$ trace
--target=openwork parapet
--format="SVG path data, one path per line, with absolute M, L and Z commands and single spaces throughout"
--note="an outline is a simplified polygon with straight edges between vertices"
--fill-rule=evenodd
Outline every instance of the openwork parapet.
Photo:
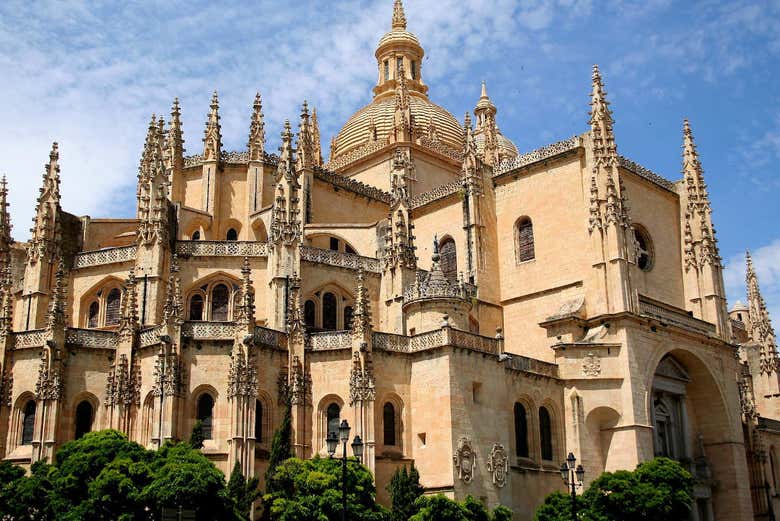
M 45 345 L 45 329 L 40 329 L 38 330 L 32 330 L 12 333 L 13 343 L 15 349 L 20 349 L 37 347 L 41 347 Z
M 493 177 L 497 177 L 513 170 L 533 164 L 573 150 L 581 146 L 581 140 L 579 136 L 573 136 L 573 137 L 542 147 L 515 157 L 507 161 L 501 163 L 495 170 Z
M 695 318 L 687 314 L 687 312 L 681 309 L 675 308 L 640 295 L 639 300 L 640 315 L 655 319 L 661 322 L 673 325 L 707 335 L 713 335 L 717 332 L 715 325 L 709 323 Z
M 506 357 L 503 361 L 507 369 L 537 374 L 554 378 L 558 378 L 558 366 L 555 364 L 549 363 L 518 355 L 505 355 Z
M 249 164 L 249 151 L 221 151 L 221 162 L 228 164 Z M 203 165 L 203 156 L 199 154 L 184 157 L 184 167 L 187 168 Z M 275 166 L 278 162 L 278 155 L 264 153 L 263 163 L 269 166 Z
M 184 323 L 182 327 L 182 335 L 197 340 L 233 340 L 235 335 L 235 324 L 232 322 L 190 321 Z
M 338 350 L 343 349 L 350 349 L 352 345 L 351 335 L 350 331 L 329 331 L 325 332 L 312 333 L 308 337 L 308 346 L 311 350 L 316 351 Z
M 267 243 L 254 241 L 177 241 L 176 248 L 176 252 L 180 257 L 201 256 L 238 256 L 263 257 L 268 255 Z
M 354 270 L 362 269 L 367 272 L 380 273 L 381 270 L 379 260 L 354 254 L 305 246 L 301 246 L 301 260 L 320 264 L 324 264 Z
M 624 168 L 646 179 L 663 188 L 672 192 L 675 192 L 674 183 L 670 181 L 658 174 L 623 156 L 619 156 L 618 160 L 620 165 Z
M 314 172 L 315 178 L 322 180 L 332 185 L 357 194 L 389 204 L 392 198 L 390 194 L 380 189 L 355 180 L 350 178 L 320 167 L 314 167 Z
M 410 203 L 411 208 L 414 209 L 424 206 L 434 201 L 444 198 L 461 191 L 462 187 L 462 183 L 460 179 L 458 179 L 447 184 L 439 186 L 427 192 L 418 195 L 413 198 Z
M 445 327 L 409 337 L 395 334 L 375 332 L 372 339 L 374 349 L 395 352 L 411 353 L 444 346 L 452 346 L 490 354 L 500 354 L 499 340 L 460 330 L 449 327 Z
M 116 349 L 118 344 L 118 336 L 116 332 L 99 330 L 74 328 L 68 328 L 66 331 L 66 344 L 75 346 L 91 348 Z
M 269 347 L 273 349 L 287 349 L 288 341 L 288 337 L 286 333 L 268 328 L 257 326 L 255 329 L 253 339 L 254 344 Z
M 108 248 L 99 250 L 83 252 L 76 255 L 74 261 L 74 269 L 78 269 L 109 264 L 132 261 L 136 258 L 137 250 L 136 245 L 129 246 Z
M 156 326 L 141 330 L 139 334 L 139 341 L 140 347 L 147 347 L 159 344 L 160 342 L 160 337 L 163 328 L 160 326 Z

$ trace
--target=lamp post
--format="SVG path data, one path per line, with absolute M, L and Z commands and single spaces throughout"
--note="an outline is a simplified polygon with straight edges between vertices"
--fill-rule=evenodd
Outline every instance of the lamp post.
M 562 479 L 568 488 L 569 486 L 572 502 L 572 519 L 576 521 L 577 519 L 576 489 L 583 486 L 583 482 L 585 471 L 581 464 L 575 467 L 576 463 L 576 457 L 570 452 L 565 461 L 561 464 L 560 471 Z
M 347 521 L 347 443 L 349 439 L 349 434 L 351 429 L 346 419 L 341 422 L 338 431 L 338 436 L 336 432 L 330 432 L 326 438 L 327 450 L 330 458 L 334 457 L 338 443 L 341 442 L 343 447 L 341 459 L 342 459 L 342 513 L 341 517 L 342 521 Z M 355 435 L 351 444 L 354 456 L 360 461 L 362 460 L 363 450 L 363 443 L 359 435 Z

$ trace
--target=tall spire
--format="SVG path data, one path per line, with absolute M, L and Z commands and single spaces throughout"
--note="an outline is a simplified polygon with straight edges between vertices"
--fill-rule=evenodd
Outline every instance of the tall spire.
M 40 258 L 53 259 L 58 232 L 57 227 L 57 221 L 60 208 L 60 176 L 58 144 L 54 141 L 49 157 L 49 162 L 45 167 L 43 182 L 37 202 L 35 216 L 33 220 L 34 226 L 30 230 L 32 235 L 28 252 L 29 260 L 33 262 Z
M 310 118 L 308 108 L 308 104 L 305 99 L 302 105 L 300 117 L 299 126 L 297 137 L 297 145 L 296 149 L 297 155 L 296 167 L 298 171 L 302 171 L 303 169 L 312 167 L 314 164 L 313 155 L 314 153 L 311 139 L 312 135 L 310 124 Z
M 281 145 L 279 149 L 280 152 L 277 170 L 277 180 L 283 174 L 287 176 L 291 175 L 294 170 L 294 155 L 295 151 L 292 145 L 293 136 L 289 120 L 285 120 L 284 128 L 281 134 Z
M 403 5 L 401 0 L 395 0 L 394 4 L 392 22 L 392 29 L 394 30 L 403 31 L 407 29 L 407 24 Z
M 262 110 L 262 101 L 260 93 L 257 91 L 253 106 L 253 111 L 250 126 L 248 145 L 249 159 L 252 161 L 262 161 L 265 150 L 265 139 L 264 116 Z
M 314 155 L 314 163 L 318 166 L 323 166 L 323 161 L 321 139 L 316 107 L 314 107 L 312 112 L 311 123 L 311 138 Z
M 481 95 L 474 110 L 474 114 L 477 119 L 477 125 L 476 132 L 484 135 L 484 146 L 482 152 L 484 162 L 495 167 L 501 162 L 501 153 L 498 140 L 499 131 L 497 125 L 496 118 L 497 110 L 487 93 L 486 82 L 482 80 Z
M 51 332 L 58 328 L 64 327 L 65 323 L 66 297 L 67 286 L 66 273 L 62 256 L 59 256 L 55 276 L 54 285 L 47 314 L 47 330 Z
M 597 160 L 604 162 L 617 162 L 617 151 L 614 137 L 612 112 L 609 108 L 609 103 L 606 99 L 606 93 L 598 65 L 594 65 L 592 75 L 592 84 L 590 122 L 592 137 L 594 141 L 594 150 Z
M 219 108 L 218 94 L 216 89 L 213 94 L 210 106 L 210 112 L 207 121 L 203 140 L 204 144 L 203 157 L 204 160 L 209 160 L 220 161 L 222 143 L 221 140 L 221 130 L 219 114 L 218 112 Z
M 755 272 L 751 256 L 748 250 L 746 254 L 746 280 L 749 311 L 750 331 L 751 340 L 760 345 L 759 356 L 760 372 L 770 374 L 778 369 L 778 362 L 775 333 L 767 310 L 765 301 L 761 294 L 757 276 Z
M 183 167 L 184 142 L 179 101 L 177 96 L 173 102 L 170 115 L 169 127 L 167 134 L 166 146 L 167 168 L 172 169 L 174 173 L 180 171 Z
M 137 191 L 137 217 L 139 221 L 138 242 L 149 245 L 156 239 L 160 244 L 167 240 L 168 208 L 167 188 L 169 184 L 164 161 L 163 140 L 161 136 L 161 127 L 153 114 L 149 125 L 139 168 Z
M 10 264 L 10 246 L 13 242 L 11 235 L 11 231 L 12 227 L 8 207 L 7 197 L 8 193 L 6 177 L 4 174 L 0 182 L 0 270 L 2 270 L 6 264 Z M 0 272 L 0 277 L 3 275 Z

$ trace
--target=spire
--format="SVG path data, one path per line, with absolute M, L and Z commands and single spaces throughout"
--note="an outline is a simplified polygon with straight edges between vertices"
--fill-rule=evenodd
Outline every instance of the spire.
M 166 145 L 167 167 L 175 172 L 180 171 L 183 167 L 184 143 L 180 109 L 178 97 L 175 97 L 171 109 Z
M 323 166 L 323 161 L 321 139 L 316 107 L 314 107 L 312 112 L 311 123 L 312 135 L 311 139 L 314 153 L 314 162 L 316 166 Z
M 606 99 L 606 93 L 598 65 L 594 65 L 592 75 L 592 84 L 590 122 L 592 137 L 594 141 L 594 151 L 598 161 L 617 161 L 617 151 L 614 138 L 612 113 L 609 107 L 609 103 Z
M 746 254 L 746 279 L 750 327 L 750 336 L 752 341 L 760 344 L 759 356 L 760 372 L 770 374 L 778 369 L 778 363 L 775 333 L 763 298 L 760 291 L 758 280 L 749 250 Z
M 150 121 L 139 167 L 137 190 L 137 217 L 139 221 L 138 241 L 147 245 L 152 243 L 155 239 L 162 244 L 167 239 L 168 207 L 167 189 L 169 182 L 165 167 L 161 124 L 162 120 L 157 120 L 153 113 Z
M 405 31 L 407 27 L 406 16 L 405 18 L 404 8 L 401 0 L 395 0 L 394 4 L 392 22 L 392 29 L 395 31 Z
M 249 258 L 244 256 L 241 272 L 242 276 L 241 291 L 240 295 L 241 299 L 240 305 L 238 311 L 238 320 L 239 324 L 249 327 L 254 327 L 255 323 L 255 313 L 254 291 L 251 278 L 251 268 Z
M 119 331 L 119 335 L 127 338 L 131 338 L 138 326 L 139 317 L 137 312 L 138 310 L 137 302 L 136 283 L 133 267 L 129 272 L 123 288 L 123 293 L 121 301 L 121 309 Z
M 310 119 L 307 102 L 305 99 L 302 105 L 298 132 L 297 137 L 297 145 L 296 150 L 297 154 L 296 167 L 299 172 L 314 165 L 313 158 L 314 153 L 311 139 L 312 135 L 312 131 L 310 125 Z
M 265 150 L 265 139 L 264 118 L 262 110 L 262 101 L 260 93 L 257 91 L 253 106 L 253 112 L 251 120 L 248 144 L 249 158 L 252 161 L 260 161 L 263 159 Z
M 371 319 L 370 300 L 368 290 L 365 285 L 365 276 L 362 267 L 358 269 L 356 284 L 355 302 L 351 325 L 346 323 L 345 326 L 349 327 L 353 330 L 353 335 L 362 336 L 370 332 L 372 328 Z
M 171 258 L 166 285 L 165 300 L 163 306 L 163 319 L 164 323 L 170 326 L 174 326 L 181 325 L 184 320 L 184 309 L 181 291 L 181 281 L 178 275 L 179 270 L 178 259 L 175 253 Z
M 12 225 L 8 209 L 9 205 L 7 201 L 8 191 L 6 177 L 4 174 L 0 182 L 0 271 L 8 264 L 10 266 L 10 245 L 14 243 L 11 234 Z M 3 275 L 0 272 L 0 277 Z
M 277 179 L 283 172 L 285 175 L 289 175 L 293 172 L 294 160 L 294 149 L 292 145 L 293 136 L 289 120 L 285 120 L 284 128 L 281 134 L 281 142 L 277 174 Z
M 30 230 L 32 235 L 28 252 L 28 256 L 31 262 L 35 262 L 39 258 L 53 259 L 55 252 L 55 242 L 57 238 L 58 219 L 60 208 L 60 176 L 58 144 L 54 141 L 49 157 L 49 162 L 45 167 L 43 182 L 37 202 L 35 215 L 33 219 L 34 227 Z
M 219 109 L 218 94 L 216 89 L 213 94 L 210 106 L 210 112 L 207 121 L 203 140 L 204 144 L 203 159 L 216 161 L 220 161 L 222 143 L 221 140 L 221 130 L 220 121 L 218 110 Z
M 66 292 L 67 286 L 66 275 L 63 258 L 59 256 L 57 267 L 55 274 L 54 285 L 47 314 L 47 328 L 50 334 L 56 329 L 64 327 L 65 323 Z
M 483 161 L 488 164 L 495 167 L 500 163 L 501 155 L 498 139 L 499 132 L 496 121 L 497 109 L 488 96 L 486 86 L 486 82 L 482 80 L 481 95 L 474 110 L 474 114 L 477 119 L 477 127 L 476 132 L 484 135 L 484 144 L 482 152 Z

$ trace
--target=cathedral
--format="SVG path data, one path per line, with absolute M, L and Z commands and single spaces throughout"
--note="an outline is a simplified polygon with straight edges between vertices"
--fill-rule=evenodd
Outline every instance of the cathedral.
M 197 421 L 203 426 L 205 455 L 227 474 L 237 462 L 245 475 L 265 475 L 273 432 L 290 407 L 296 457 L 328 456 L 326 439 L 345 419 L 364 442 L 362 461 L 374 474 L 379 502 L 388 503 L 387 483 L 396 469 L 414 462 L 426 492 L 509 506 L 517 521 L 529 521 L 547 493 L 565 490 L 559 468 L 570 452 L 585 469 L 585 486 L 605 471 L 631 468 L 657 455 L 678 459 L 695 477 L 693 521 L 769 519 L 780 511 L 780 367 L 772 326 L 749 255 L 746 270 L 746 301 L 728 310 L 709 197 L 690 123 L 682 123 L 682 179 L 669 180 L 619 154 L 601 72 L 592 68 L 589 129 L 536 150 L 524 150 L 499 131 L 499 111 L 483 86 L 474 110 L 461 120 L 433 102 L 424 79 L 424 51 L 418 36 L 408 31 L 403 4 L 395 0 L 390 27 L 375 49 L 377 79 L 372 98 L 341 127 L 324 158 L 316 110 L 303 103 L 296 125 L 283 124 L 279 154 L 268 152 L 261 96 L 253 99 L 246 150 L 223 150 L 217 93 L 213 95 L 199 155 L 186 155 L 178 99 L 166 120 L 152 116 L 140 160 L 135 218 L 95 218 L 70 214 L 60 204 L 59 148 L 54 142 L 44 172 L 29 242 L 13 242 L 5 179 L 0 186 L 0 457 L 23 466 L 52 460 L 59 446 L 95 429 L 117 429 L 148 448 L 188 437 Z

